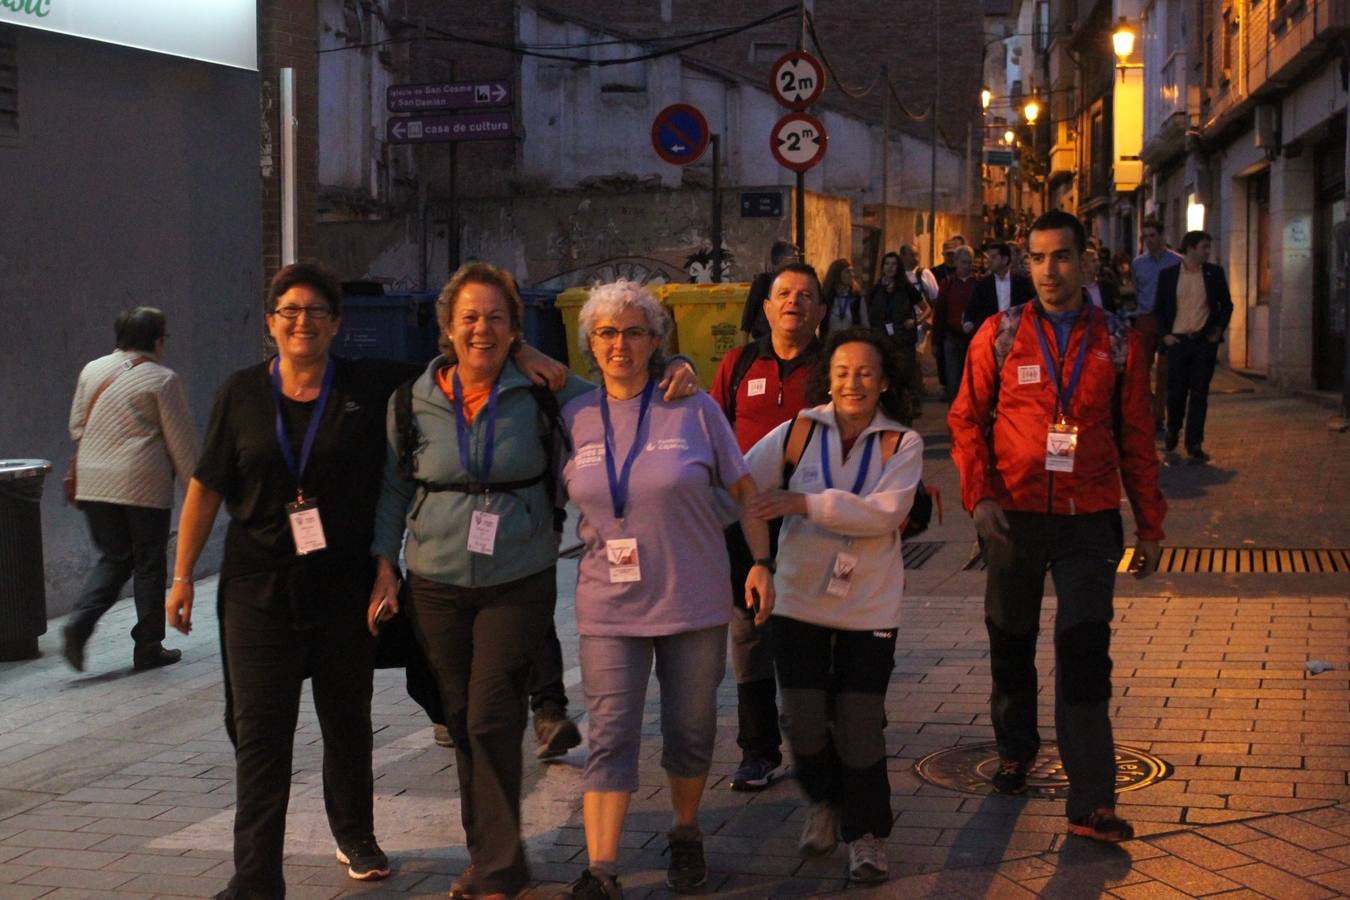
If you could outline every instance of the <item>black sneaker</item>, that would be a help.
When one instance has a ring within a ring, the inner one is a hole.
[[[704,856],[702,837],[694,838],[676,838],[672,833],[667,835],[670,858],[666,881],[668,887],[678,893],[695,893],[707,882],[707,868]]]
[[[348,866],[348,876],[356,880],[376,880],[388,877],[391,871],[388,858],[378,845],[374,837],[345,847],[339,846],[336,850],[335,855],[338,862]]]
[[[1167,430],[1164,441],[1165,451],[1171,452],[1176,450],[1180,441],[1179,432]]]
[[[89,638],[80,636],[73,627],[67,625],[62,629],[63,639],[63,656],[75,671],[80,672],[84,671],[85,646]]]
[[[1129,823],[1116,815],[1114,808],[1100,808],[1085,816],[1070,820],[1067,828],[1070,834],[1108,843],[1116,843],[1134,838],[1134,829]]]
[[[1027,777],[1028,767],[1027,762],[1009,759],[1000,759],[999,771],[992,777],[992,783],[996,792],[1007,795],[1021,795],[1027,790]]]
[[[554,900],[622,900],[623,896],[622,888],[617,878],[596,874],[587,868],[580,877],[554,896]]]
[[[1211,456],[1207,453],[1199,446],[1188,448],[1187,452],[1191,462],[1197,464],[1202,464],[1210,462]]]
[[[561,756],[581,743],[581,736],[575,723],[568,719],[563,708],[551,703],[546,703],[534,712],[534,728],[538,744],[536,755],[538,759],[549,759]]]
[[[753,792],[765,789],[780,775],[782,767],[780,762],[776,764],[761,758],[746,758],[741,764],[732,777],[730,787],[736,791]]]

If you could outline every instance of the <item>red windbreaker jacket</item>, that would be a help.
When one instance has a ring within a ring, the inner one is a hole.
[[[993,315],[978,330],[969,348],[961,387],[947,419],[953,440],[953,458],[960,474],[963,506],[970,513],[982,499],[991,498],[1007,510],[1073,515],[1119,508],[1122,481],[1135,517],[1140,540],[1162,540],[1166,502],[1158,487],[1159,464],[1154,442],[1147,364],[1139,335],[1123,324],[1109,323],[1103,311],[1088,304],[1072,329],[1063,359],[1059,357],[1052,325],[1043,317],[1039,300],[1024,305],[1001,372],[996,372],[994,346],[1008,313]],[[1084,339],[1090,342],[1068,419],[1080,429],[1073,473],[1046,471],[1046,435],[1055,417],[1057,393],[1053,375],[1048,372],[1035,328],[1041,328],[1065,383]],[[1126,343],[1124,372],[1119,378],[1113,357],[1112,330]]]

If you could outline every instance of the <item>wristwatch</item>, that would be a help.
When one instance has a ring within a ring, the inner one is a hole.
[[[753,565],[762,566],[768,569],[771,574],[776,574],[776,562],[774,558],[768,557],[770,558],[756,558]]]

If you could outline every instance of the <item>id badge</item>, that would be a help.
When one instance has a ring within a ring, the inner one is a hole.
[[[1048,472],[1074,472],[1074,460],[1078,436],[1078,428],[1062,421],[1052,425],[1047,435],[1045,468]]]
[[[858,556],[840,551],[842,552],[837,553],[832,564],[830,579],[826,589],[827,594],[841,598],[847,596],[850,589],[858,561]]]
[[[297,554],[302,556],[326,548],[326,540],[316,500],[301,498],[287,504],[286,510]]]
[[[890,322],[885,323],[885,327],[887,335],[893,336],[895,328],[894,323]]]
[[[476,510],[472,514],[468,536],[467,547],[470,552],[490,556],[494,554],[495,540],[500,518],[500,514]]]
[[[636,538],[606,540],[606,556],[608,564],[610,583],[640,582],[641,578],[638,550]]]

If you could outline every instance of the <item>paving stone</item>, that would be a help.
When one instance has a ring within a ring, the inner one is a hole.
[[[1147,881],[1112,889],[1111,895],[1126,900],[1191,900],[1193,895],[1179,891],[1164,883],[1151,881]]]
[[[0,884],[0,900],[28,900],[39,897],[52,895],[52,889],[47,886],[12,884]]]
[[[71,868],[48,865],[23,878],[19,883],[79,889],[110,890],[121,887],[134,878],[133,874],[106,870]]]
[[[1149,877],[1191,894],[1201,895],[1236,889],[1240,886],[1232,881],[1184,859],[1169,856],[1135,862],[1134,868]]]
[[[1333,891],[1300,878],[1265,863],[1254,864],[1225,870],[1225,875],[1267,895],[1282,900],[1316,900],[1336,896]]]
[[[38,848],[30,851],[12,860],[15,864],[42,866],[57,866],[73,869],[100,869],[119,858],[123,854],[85,850]]]
[[[1211,840],[1206,831],[1205,835],[1193,833],[1181,833],[1150,839],[1150,843],[1174,856],[1211,871],[1221,870],[1233,866],[1251,863],[1252,859]]]
[[[1321,855],[1276,838],[1268,838],[1243,844],[1241,852],[1256,859],[1278,867],[1296,875],[1307,876],[1329,872],[1341,868],[1340,863]]]
[[[1310,850],[1318,850],[1350,844],[1350,837],[1292,817],[1271,817],[1271,818],[1252,820],[1251,827]]]

